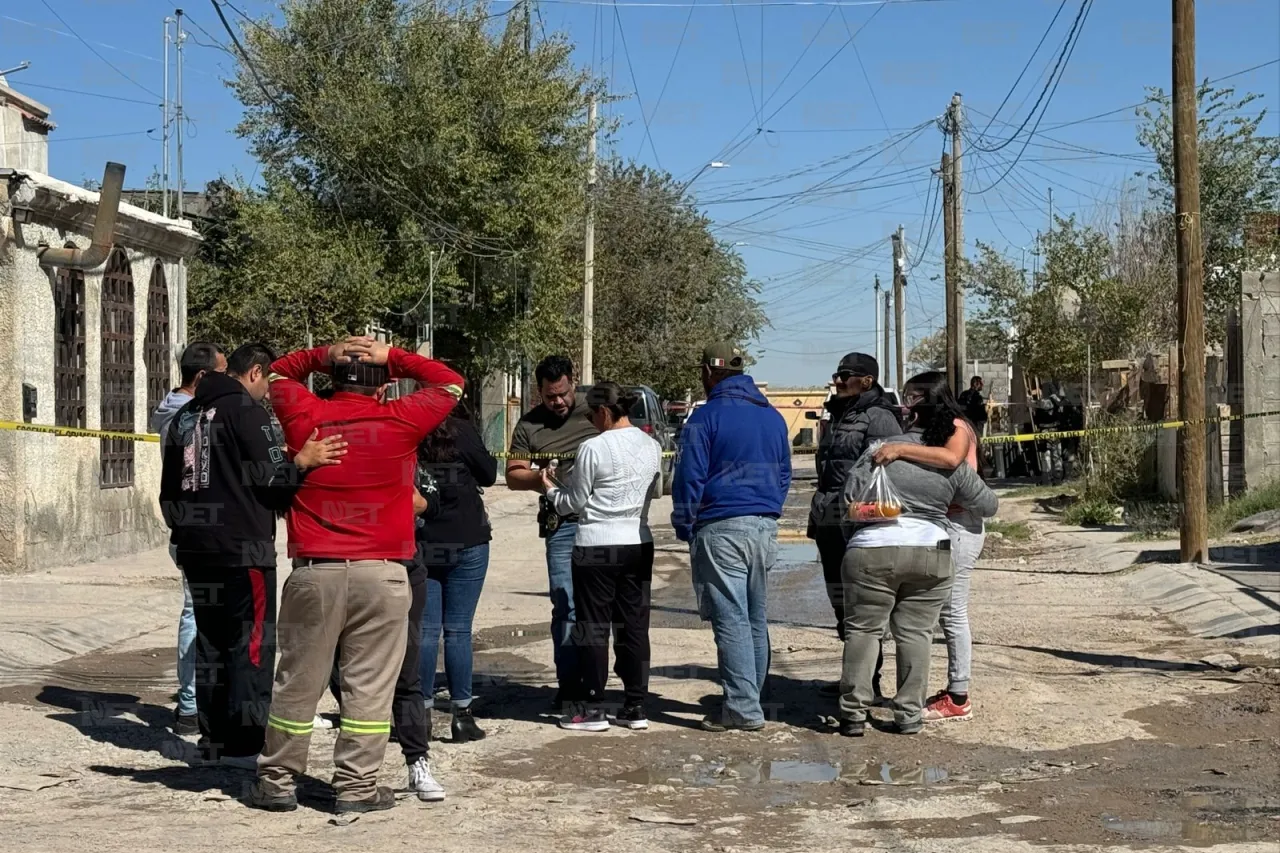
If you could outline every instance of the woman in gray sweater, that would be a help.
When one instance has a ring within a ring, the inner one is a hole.
[[[899,459],[883,467],[901,504],[901,514],[894,519],[868,523],[850,520],[850,541],[842,566],[842,579],[847,595],[844,654],[841,683],[841,735],[862,736],[874,697],[872,682],[880,639],[887,624],[896,643],[897,692],[892,702],[895,720],[893,730],[902,734],[916,734],[923,728],[922,709],[926,695],[932,633],[944,604],[949,599],[953,577],[949,509],[958,505],[985,519],[995,514],[999,501],[968,465],[944,470]],[[952,419],[930,399],[928,389],[907,389],[913,420],[907,433],[887,441],[944,445],[955,429]],[[849,473],[844,495],[851,519],[858,517],[856,502],[875,474],[874,453],[866,453]]]

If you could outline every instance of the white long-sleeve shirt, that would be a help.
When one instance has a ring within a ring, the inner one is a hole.
[[[575,546],[626,545],[653,542],[648,519],[653,484],[660,470],[661,456],[659,443],[636,427],[609,430],[584,442],[579,449],[567,483],[549,490],[546,496],[561,515],[579,514],[579,524],[575,538]]]

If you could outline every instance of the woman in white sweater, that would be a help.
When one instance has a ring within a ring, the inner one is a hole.
[[[581,731],[606,731],[610,726],[603,695],[608,675],[608,643],[612,628],[615,635],[616,670],[625,687],[625,700],[612,724],[632,729],[648,728],[643,704],[648,692],[650,597],[654,549],[648,518],[653,483],[659,473],[661,454],[657,441],[630,423],[628,414],[639,399],[611,381],[596,384],[586,395],[593,421],[601,434],[581,444],[568,482],[559,485],[545,468],[542,476],[547,496],[561,515],[577,514],[580,518],[571,559],[576,620],[574,638],[579,648],[579,685],[571,712],[558,722],[562,728]]]

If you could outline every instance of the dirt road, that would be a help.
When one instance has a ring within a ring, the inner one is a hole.
[[[293,851],[426,849],[454,853],[517,848],[528,853],[637,850],[688,851],[894,851],[1167,850],[1210,847],[1231,853],[1276,853],[1280,836],[1280,635],[1251,598],[1221,576],[1172,566],[1116,567],[1093,540],[1077,540],[1027,515],[1044,536],[1027,554],[994,561],[976,575],[972,609],[975,635],[974,722],[939,726],[914,739],[873,732],[859,743],[837,738],[824,720],[834,707],[816,694],[816,682],[836,678],[840,655],[811,552],[792,545],[771,586],[773,665],[769,705],[775,721],[761,734],[708,735],[695,726],[716,695],[714,644],[693,610],[686,556],[666,531],[662,537],[654,596],[652,730],[594,735],[561,733],[544,713],[552,693],[544,565],[527,496],[492,490],[495,548],[477,623],[477,715],[491,735],[477,744],[433,743],[433,763],[449,799],[430,806],[406,798],[395,810],[336,826],[326,808],[333,734],[316,734],[300,810],[285,816],[253,812],[236,801],[252,781],[248,773],[188,766],[192,745],[168,733],[173,683],[172,640],[181,591],[163,553],[0,582],[0,796],[4,805],[3,849],[65,852],[71,844],[103,853],[182,849]],[[401,786],[405,770],[394,745],[383,768],[385,781]],[[1253,622],[1215,635],[1208,626],[1227,616]],[[945,646],[935,646],[934,684],[945,674]]]

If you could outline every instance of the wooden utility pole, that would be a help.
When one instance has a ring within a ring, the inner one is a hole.
[[[875,348],[872,353],[878,360],[881,356],[882,344],[881,315],[880,307],[881,303],[881,288],[879,276],[876,275],[874,281],[874,296],[873,311],[875,322]],[[884,379],[888,369],[888,363],[880,363],[881,374],[880,380]],[[883,332],[887,335],[888,331],[886,327]]]
[[[1197,86],[1195,66],[1195,0],[1172,0],[1173,31],[1173,137],[1179,333],[1179,409],[1181,419],[1198,421],[1179,430],[1178,451],[1181,514],[1180,547],[1182,562],[1207,562],[1209,558],[1207,538],[1207,510],[1205,472],[1205,357],[1203,291],[1203,256],[1200,203],[1200,173],[1198,155]]]
[[[584,258],[583,335],[581,381],[587,384],[594,384],[593,360],[594,308],[594,243],[596,172],[597,168],[596,121],[596,100],[593,92],[588,101],[588,171],[586,193],[586,216]]]
[[[903,230],[900,225],[892,238],[894,261],[893,279],[895,312],[896,376],[896,388],[900,393],[905,384],[906,378],[905,374],[906,356],[905,346],[906,332],[905,307],[905,246],[903,240]]]
[[[953,264],[954,271],[953,310],[955,315],[957,372],[953,387],[954,393],[959,394],[963,389],[959,383],[963,383],[967,356],[967,337],[965,317],[964,256],[962,160],[963,143],[962,138],[962,108],[961,95],[957,92],[953,96],[950,108],[950,122],[952,157],[951,171],[953,214]]]
[[[958,388],[959,378],[959,367],[957,359],[958,329],[956,323],[956,305],[955,294],[957,274],[954,236],[954,206],[952,176],[952,161],[949,154],[943,153],[941,161],[942,197],[943,213],[945,310],[946,370],[948,382],[954,390]]]
[[[891,361],[891,338],[889,332],[891,324],[891,295],[887,289],[883,295],[883,325],[885,332],[883,337],[882,348],[883,353],[881,366],[882,382],[888,381]]]

